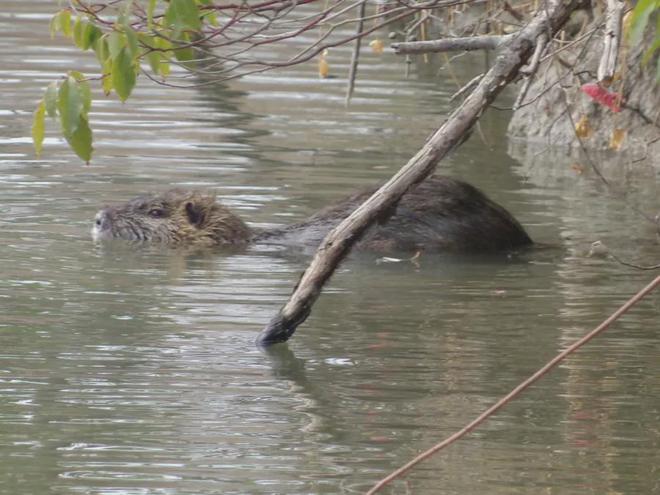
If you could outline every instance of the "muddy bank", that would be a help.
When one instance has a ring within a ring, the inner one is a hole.
[[[613,81],[609,91],[623,93],[622,111],[616,112],[594,101],[580,90],[581,84],[595,82],[597,68],[602,49],[602,30],[593,25],[583,30],[584,41],[575,43],[541,65],[521,107],[514,112],[508,128],[508,133],[512,141],[533,143],[537,146],[550,146],[573,150],[579,148],[574,129],[581,121],[584,146],[591,150],[611,150],[610,159],[617,160],[624,156],[627,162],[650,161],[655,168],[660,168],[660,93],[655,77],[655,58],[645,65],[641,62],[645,47],[652,37],[648,36],[644,43],[637,47],[622,46],[619,55],[619,78]]]

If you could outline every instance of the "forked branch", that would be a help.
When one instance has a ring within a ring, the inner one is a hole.
[[[307,317],[323,286],[357,241],[382,213],[396,206],[401,197],[413,186],[423,180],[434,171],[438,162],[465,139],[480,116],[506,85],[516,77],[533,52],[540,35],[548,29],[554,34],[561,28],[577,5],[578,0],[547,0],[528,24],[509,40],[496,59],[495,63],[468,97],[433,135],[416,155],[393,177],[333,230],[326,237],[285,305],[258,336],[257,344],[267,345],[288,340],[298,327]]]

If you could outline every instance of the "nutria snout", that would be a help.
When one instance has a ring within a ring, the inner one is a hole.
[[[135,198],[122,205],[104,208],[97,213],[92,231],[93,238],[97,241],[116,239],[164,244],[175,247],[189,245],[208,247],[220,245],[245,245],[252,236],[251,230],[240,218],[216,201],[215,195],[203,192],[178,189],[173,189],[159,195],[148,195]]]
[[[215,195],[204,192],[179,189],[173,189],[159,195],[140,196],[122,205],[104,208],[97,213],[91,235],[97,241],[116,239],[162,244],[174,247],[244,246],[250,243],[268,243],[316,247],[328,233],[374,192],[375,188],[350,196],[324,209],[302,222],[278,229],[266,230],[251,229],[235,214],[216,201]],[[357,244],[357,248],[382,252],[423,250],[427,251],[463,253],[484,253],[508,250],[531,244],[531,240],[523,228],[508,211],[485,196],[480,190],[460,180],[442,176],[434,176],[416,186],[404,195],[394,211],[388,218],[371,227]]]

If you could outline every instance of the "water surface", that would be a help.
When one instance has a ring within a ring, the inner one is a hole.
[[[256,335],[286,299],[305,264],[305,257],[261,249],[210,255],[98,247],[88,235],[95,212],[101,205],[173,186],[208,188],[256,226],[278,225],[300,219],[354,189],[386,179],[408,160],[445,116],[454,85],[424,75],[405,78],[403,64],[392,55],[376,57],[367,53],[352,106],[342,106],[348,50],[332,51],[330,62],[338,78],[319,81],[313,64],[196,90],[165,88],[143,81],[127,104],[99,97],[91,116],[97,149],[91,166],[82,165],[50,125],[43,158],[35,158],[30,141],[31,114],[46,85],[69,69],[93,70],[95,61],[46,34],[55,3],[7,1],[0,16],[0,331],[0,494],[101,494],[362,493],[379,478],[472,419],[555,354],[591,329],[653,276],[585,255],[591,242],[601,240],[624,259],[657,264],[658,246],[653,228],[591,173],[561,155],[527,154],[518,162],[506,154],[506,112],[489,112],[475,136],[443,165],[444,172],[468,179],[508,207],[547,249],[519,258],[455,258],[424,256],[418,264],[376,262],[376,256],[361,254],[344,263],[291,343],[262,353],[252,344]],[[660,493],[660,300],[654,295],[470,436],[393,485],[391,493],[498,494],[641,494]],[[608,172],[631,193],[629,201],[650,214],[659,211],[656,170],[626,164]],[[469,80],[471,66],[456,65],[456,74]]]

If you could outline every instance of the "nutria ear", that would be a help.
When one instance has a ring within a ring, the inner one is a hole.
[[[206,217],[204,205],[200,203],[196,203],[192,201],[188,201],[185,205],[186,214],[191,224],[200,228]]]

